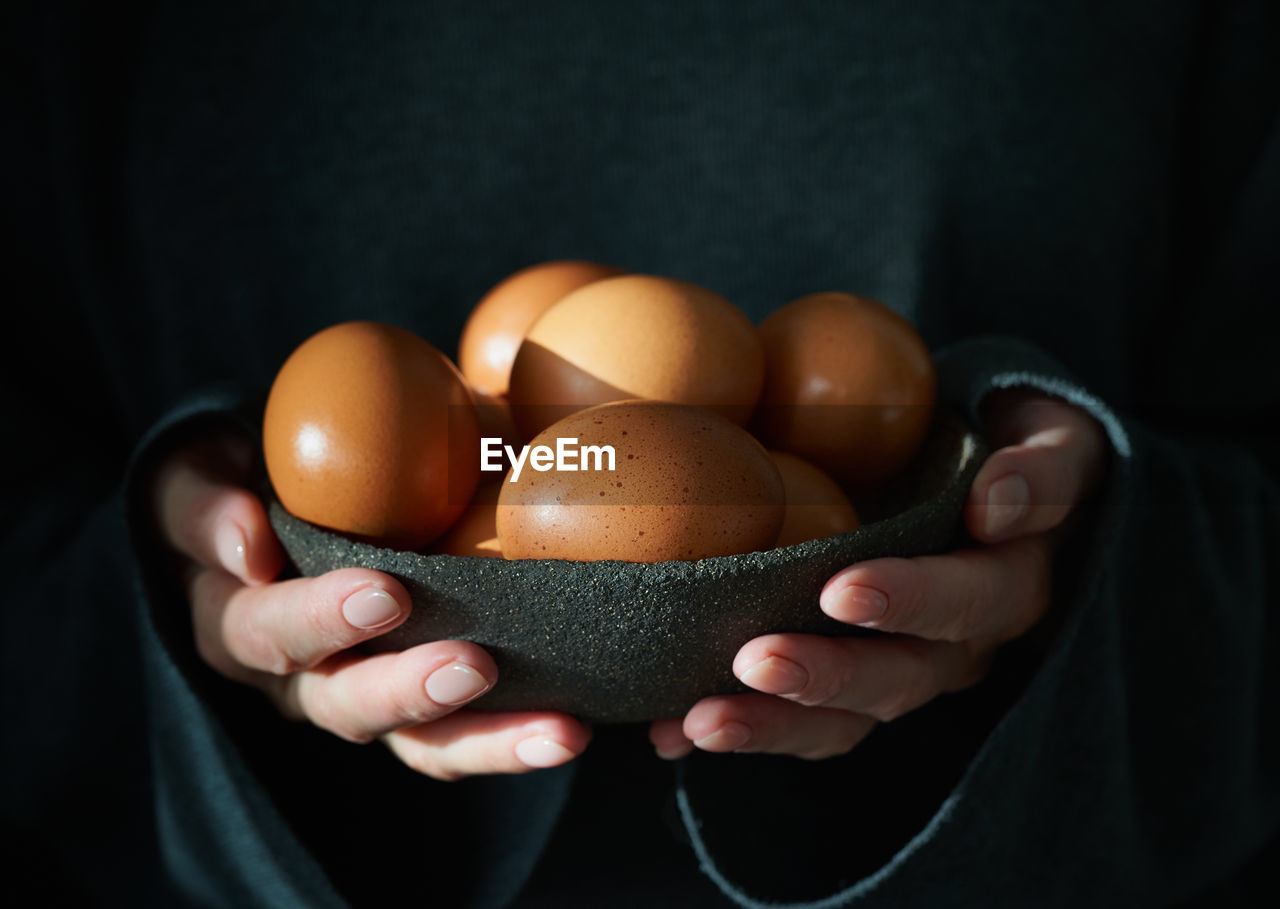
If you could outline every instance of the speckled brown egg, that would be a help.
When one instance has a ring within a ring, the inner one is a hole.
[[[611,401],[640,398],[704,406],[742,425],[748,419],[761,391],[764,359],[760,340],[747,317],[727,300],[707,289],[684,281],[648,275],[627,275],[594,282],[567,295],[543,314],[529,330],[513,364],[509,396],[517,426],[528,438],[575,410]]]
[[[461,513],[474,493],[479,475],[479,427],[475,408],[460,373],[442,353],[412,332],[386,324],[360,320],[332,326],[308,338],[288,358],[274,380],[265,409],[263,429],[264,459],[271,483],[284,508],[306,521],[401,549],[417,549],[439,536]]]
[[[766,379],[753,428],[766,444],[810,460],[844,483],[857,488],[873,487],[901,471],[922,445],[932,421],[936,397],[936,380],[932,359],[923,340],[909,322],[879,302],[840,292],[823,292],[799,298],[771,314],[759,327],[766,355]]]
[[[698,407],[653,401],[626,401],[597,406],[571,414],[535,437],[522,471],[511,470],[502,484],[496,526],[506,557],[645,562],[697,559],[772,549],[784,517],[784,493],[780,475],[766,451],[747,431],[720,415]],[[537,469],[539,447],[551,462],[549,468]],[[554,462],[560,449],[576,452],[575,458]],[[606,453],[613,449],[612,466]]]
[[[786,502],[785,518],[775,545],[779,547],[789,546],[815,539],[820,539],[854,530],[859,526],[858,516],[847,495],[833,479],[817,467],[793,455],[778,451],[769,451],[770,455],[779,471],[783,483]]]
[[[557,260],[529,266],[511,275],[492,288],[473,309],[465,325],[460,339],[458,361],[462,373],[474,389],[492,395],[506,395],[512,365],[521,342],[529,328],[540,315],[565,295],[589,283],[624,273],[621,269],[609,265],[577,260]]]

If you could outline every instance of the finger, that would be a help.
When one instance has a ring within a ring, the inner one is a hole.
[[[973,549],[909,559],[885,558],[858,563],[837,573],[826,584],[819,597],[820,609],[839,621],[890,632],[914,635],[933,640],[964,641],[977,638],[1007,641],[1025,632],[1043,615],[1049,600],[1052,542],[1044,536],[1031,536]]]
[[[400,652],[366,656],[344,653],[310,670],[279,679],[275,698],[285,715],[305,719],[350,741],[366,743],[397,729],[435,721],[488,692],[498,678],[497,668],[490,656],[479,646],[466,641],[442,641],[425,644]]]
[[[365,569],[347,567],[313,578],[300,578],[259,587],[244,586],[234,577],[216,568],[197,572],[189,588],[197,646],[205,660],[228,677],[246,680],[246,669],[284,676],[316,665],[332,655],[393,628],[409,616],[411,600],[401,584],[388,575]]]
[[[264,584],[275,578],[284,565],[284,553],[272,529],[261,501],[247,490],[224,478],[236,470],[232,463],[237,456],[228,452],[221,462],[205,448],[170,459],[157,474],[154,497],[158,523],[162,537],[169,545],[202,566],[220,568],[248,584]]]
[[[1105,437],[1099,424],[1082,409],[1026,390],[1008,391],[996,399],[998,403],[987,410],[991,437],[1003,445],[989,456],[976,475],[966,503],[965,522],[970,534],[980,541],[991,542],[1045,531],[1060,525],[1071,511],[1094,490],[1103,470],[1106,448]]]
[[[866,737],[877,723],[873,718],[843,710],[799,705],[766,695],[747,694],[706,698],[694,705],[683,721],[683,733],[698,749],[713,752],[730,752],[788,754],[807,759],[823,759],[846,753]]]
[[[733,664],[734,674],[748,686],[804,706],[835,708],[867,715],[881,721],[891,721],[919,707],[943,693],[961,690],[977,683],[986,675],[992,648],[974,643],[935,642],[904,635],[888,635],[871,638],[833,638],[811,635],[775,634],[753,639],[740,649]]]
[[[649,739],[659,757],[665,760],[673,760],[684,757],[694,750],[694,745],[682,732],[683,718],[665,718],[651,722],[649,733]]]
[[[569,715],[550,712],[514,712],[492,713],[464,709],[431,723],[406,728],[384,736],[383,740],[406,765],[419,772],[437,779],[450,781],[477,774],[521,773],[566,763],[584,751],[591,737],[590,729]]]

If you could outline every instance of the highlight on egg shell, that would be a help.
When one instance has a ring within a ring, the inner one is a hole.
[[[598,405],[569,415],[535,437],[503,480],[497,511],[497,530],[504,554],[509,559],[621,560],[631,562],[685,561],[772,549],[784,519],[785,503],[782,479],[765,449],[739,425],[708,409],[666,402],[635,400]]]
[[[400,549],[416,549],[436,539],[459,517],[474,492],[479,478],[479,422],[471,396],[460,373],[440,351],[409,330],[369,320],[332,325],[305,340],[283,364],[270,389],[263,420],[263,452],[269,480],[282,505],[293,515],[315,524]]]
[[[630,274],[596,281],[570,293],[544,312],[528,331],[512,366],[509,396],[516,425],[526,439],[573,412],[602,403],[630,399],[649,399],[706,407],[739,424],[746,424],[758,398],[764,378],[764,355],[761,341],[747,317],[721,295],[689,282],[650,275]]]

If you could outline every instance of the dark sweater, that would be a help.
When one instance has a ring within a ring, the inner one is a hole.
[[[327,906],[412,903],[643,906],[778,902],[899,906],[1238,903],[1278,892],[1259,857],[1280,823],[1277,554],[1280,550],[1280,467],[1272,424],[1280,391],[1263,317],[1280,299],[1280,26],[1273,3],[1109,3],[649,3],[627,12],[586,0],[521,6],[478,3],[76,5],[9,11],[4,145],[12,312],[2,391],[13,467],[5,490],[4,822],[21,844],[9,863],[50,897],[110,905]],[[815,763],[779,757],[697,754],[673,767],[653,758],[642,727],[601,728],[584,757],[557,770],[444,784],[414,775],[379,746],[357,747],[277,717],[260,698],[213,675],[192,650],[185,604],[143,507],[147,468],[188,434],[249,414],[289,349],[317,328],[353,316],[405,324],[450,353],[468,309],[496,280],[532,261],[575,256],[695,281],[721,292],[756,319],[801,293],[840,288],[879,298],[915,322],[938,355],[945,396],[972,410],[990,387],[1026,383],[1081,404],[1105,424],[1114,455],[1105,488],[1055,569],[1057,627],[1049,641],[1011,644],[986,682],[884,727],[846,757]]]

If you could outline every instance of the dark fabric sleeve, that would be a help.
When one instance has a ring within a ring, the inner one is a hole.
[[[81,485],[72,481],[62,488],[32,490],[39,504],[33,512],[6,492],[3,571],[6,578],[0,639],[5,727],[0,752],[0,824],[6,844],[5,875],[14,891],[38,893],[45,905],[174,905],[175,895],[159,872],[156,831],[151,809],[146,721],[141,707],[143,682],[128,597],[129,581],[119,498],[99,491],[90,499]]]
[[[528,876],[559,813],[573,776],[573,765],[518,777],[477,778],[447,785],[412,773],[380,745],[354,746],[307,724],[284,721],[258,692],[222,679],[200,661],[193,643],[189,608],[171,556],[158,541],[146,499],[154,466],[185,441],[230,428],[255,436],[262,405],[257,396],[215,389],[192,397],[165,417],[139,444],[125,486],[125,513],[132,549],[154,771],[153,795],[165,871],[187,898],[208,906],[321,907],[384,905],[418,887],[429,887],[432,896],[462,906],[504,906]],[[433,869],[428,882],[419,881],[417,869],[426,861]]]
[[[149,481],[158,463],[185,441],[224,430],[250,432],[251,400],[230,390],[208,391],[185,402],[153,427],[138,446],[125,483],[125,515],[132,551],[140,650],[144,662],[154,780],[153,793],[164,866],[185,897],[202,905],[280,906],[293,904],[332,907],[347,905],[297,839],[249,770],[236,744],[216,717],[217,709],[237,727],[236,717],[261,721],[257,699],[220,681],[200,664],[194,650],[189,614],[172,555],[161,544],[149,510]]]
[[[1109,477],[1084,534],[1084,549],[1067,557],[1072,573],[1060,627],[1046,655],[1001,716],[989,690],[947,698],[873,736],[847,758],[822,768],[781,767],[779,759],[756,760],[765,769],[810,779],[771,787],[757,774],[750,800],[705,762],[690,762],[679,798],[685,820],[705,870],[741,905],[960,905],[982,892],[984,905],[1161,905],[1196,894],[1236,872],[1274,833],[1280,814],[1276,716],[1280,716],[1280,688],[1273,664],[1279,641],[1273,555],[1280,550],[1280,485],[1247,449],[1171,441],[1112,411],[1037,350],[1010,339],[981,339],[957,346],[938,357],[944,384],[974,415],[985,391],[1006,386],[1031,386],[1085,408],[1104,426],[1114,453]],[[775,856],[782,850],[825,855],[806,883],[777,874]],[[966,756],[960,718],[989,725]],[[894,820],[894,810],[919,822],[910,836]],[[809,824],[799,827],[795,805],[804,797]],[[894,790],[892,809],[881,806],[883,788]],[[978,689],[1010,683],[998,673]],[[892,761],[857,752],[896,752]],[[839,839],[840,849],[810,842]]]

